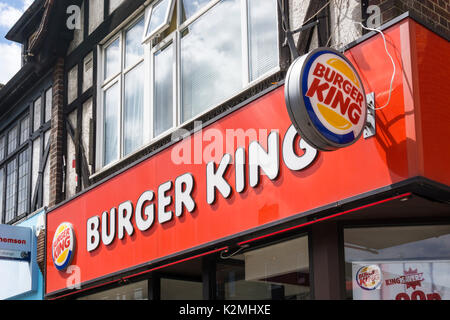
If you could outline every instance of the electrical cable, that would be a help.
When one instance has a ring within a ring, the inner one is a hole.
[[[356,21],[351,16],[350,18],[347,14],[348,8],[345,13],[343,15],[344,17],[350,20],[355,24],[359,24],[362,28],[367,30],[372,31],[379,33],[382,37],[384,44],[385,50],[391,61],[393,67],[393,71],[390,83],[389,94],[387,102],[382,106],[377,108],[373,107],[369,107],[374,110],[379,110],[383,109],[389,105],[391,99],[393,87],[393,83],[395,78],[396,72],[396,66],[394,60],[392,56],[389,52],[387,46],[387,42],[384,34],[381,30],[364,26],[362,22],[363,21]],[[339,15],[341,14],[340,7],[339,9]],[[340,15],[339,18],[340,20]]]
[[[330,1],[326,1],[328,2],[323,6],[313,15],[306,21],[302,24],[304,25],[308,23],[310,21],[315,17],[324,9],[330,4],[331,0],[328,0]]]
[[[387,48],[387,42],[384,34],[381,30],[364,26],[361,22],[354,22],[357,23],[363,28],[370,31],[374,31],[380,33],[383,39],[384,43],[385,50],[391,61],[393,66],[393,71],[390,84],[389,95],[386,104],[381,107],[376,108],[374,107],[370,107],[374,110],[379,110],[383,109],[389,105],[391,98],[393,86],[393,84],[395,77],[396,72],[396,68],[394,60],[392,56],[389,52]]]

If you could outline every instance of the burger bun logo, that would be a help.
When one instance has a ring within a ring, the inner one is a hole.
[[[62,271],[66,269],[71,263],[74,255],[75,247],[75,236],[73,226],[69,223],[65,222],[60,224],[57,228],[53,238],[52,245],[52,257],[54,265],[58,270]]]
[[[286,78],[285,96],[288,112],[293,123],[299,133],[309,144],[322,151],[331,151],[351,145],[359,139],[364,129],[367,115],[367,108],[366,95],[362,83],[356,70],[349,60],[341,53],[330,48],[319,48],[293,61]]]
[[[355,279],[359,287],[360,287],[365,290],[374,290],[380,287],[382,281],[381,270],[378,265],[368,265],[370,266],[365,266],[361,268],[360,268],[356,274],[356,279]]]

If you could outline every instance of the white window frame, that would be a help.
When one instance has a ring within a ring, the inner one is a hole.
[[[125,76],[131,71],[135,69],[141,62],[146,68],[145,47],[143,56],[127,67],[125,66],[126,42],[126,33],[136,25],[141,19],[145,19],[144,14],[141,12],[121,29],[113,34],[104,44],[100,44],[97,50],[99,58],[98,69],[97,73],[99,81],[98,89],[100,90],[97,100],[97,131],[98,137],[96,145],[96,167],[103,169],[113,166],[128,156],[124,155],[124,137],[123,133],[124,117],[123,111],[124,105]],[[104,163],[105,153],[105,149],[104,139],[105,135],[104,128],[104,97],[107,90],[118,83],[119,87],[119,105],[118,126],[119,130],[118,135],[118,152],[117,159],[105,165]],[[104,67],[105,65],[105,51],[110,45],[119,39],[120,63],[119,71],[111,76],[105,79]],[[148,134],[144,131],[144,145],[148,140]],[[145,92],[144,88],[144,106],[146,105]]]
[[[241,0],[241,16],[242,56],[243,60],[242,71],[242,88],[232,96],[229,97],[217,104],[213,105],[191,118],[185,121],[181,121],[182,106],[181,101],[182,96],[181,89],[181,72],[180,68],[181,64],[181,35],[185,29],[222,1],[223,0],[211,0],[210,2],[200,9],[191,17],[182,23],[180,24],[181,21],[180,10],[178,10],[177,19],[178,26],[175,32],[178,34],[177,45],[177,89],[178,98],[177,115],[178,119],[177,126],[171,131],[173,131],[201,117],[217,107],[224,102],[240,94],[266,78],[280,71],[281,69],[279,64],[256,79],[250,81],[250,68],[249,45],[248,22],[249,22],[248,5],[248,0]],[[279,39],[277,42],[277,50],[278,60],[279,62]],[[151,46],[151,42],[147,40],[144,44],[148,47]],[[177,0],[177,8],[180,8],[181,2],[183,0]],[[279,22],[278,11],[274,14],[277,14],[277,20]]]
[[[150,99],[149,103],[150,109],[150,126],[151,130],[150,135],[150,142],[154,142],[171,133],[175,130],[179,122],[178,117],[178,70],[177,72],[178,65],[177,61],[178,59],[177,55],[178,39],[178,32],[174,32],[168,36],[154,47],[150,49],[150,54],[149,58],[150,64],[150,69],[148,70],[150,74],[150,81],[146,87],[150,93]],[[155,99],[154,88],[155,80],[154,82],[155,74],[155,54],[160,51],[165,49],[169,46],[172,46],[173,61],[172,66],[173,95],[172,116],[172,126],[163,132],[155,136],[154,131],[154,103]]]
[[[147,9],[146,19],[142,41],[144,43],[158,35],[166,30],[170,25],[171,20],[173,13],[175,0],[159,0],[151,4]],[[155,30],[148,35],[147,32],[151,19],[154,8],[158,5],[164,1],[169,1],[169,3],[165,15],[163,22],[155,28]]]

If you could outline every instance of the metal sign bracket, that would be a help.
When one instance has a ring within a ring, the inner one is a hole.
[[[365,127],[363,133],[364,140],[365,139],[367,139],[373,136],[375,136],[376,132],[376,121],[375,100],[375,96],[374,92],[373,92],[366,95],[367,105],[367,117]]]

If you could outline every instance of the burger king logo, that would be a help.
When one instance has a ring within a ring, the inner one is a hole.
[[[52,254],[53,262],[56,268],[61,271],[65,270],[70,264],[72,260],[74,255],[75,245],[75,238],[73,226],[69,223],[65,222],[58,226],[53,238],[52,247]]]
[[[370,266],[365,266],[359,269],[357,273],[356,274],[356,281],[357,283],[362,289],[367,290],[373,290],[378,289],[381,283],[381,270],[378,265],[368,265]]]
[[[342,54],[330,48],[319,48],[303,56],[294,61],[287,74],[285,89],[286,104],[291,119],[299,134],[311,145],[322,151],[330,151],[351,145],[359,139],[364,129],[367,115],[367,105],[365,92],[358,74],[348,59]]]

